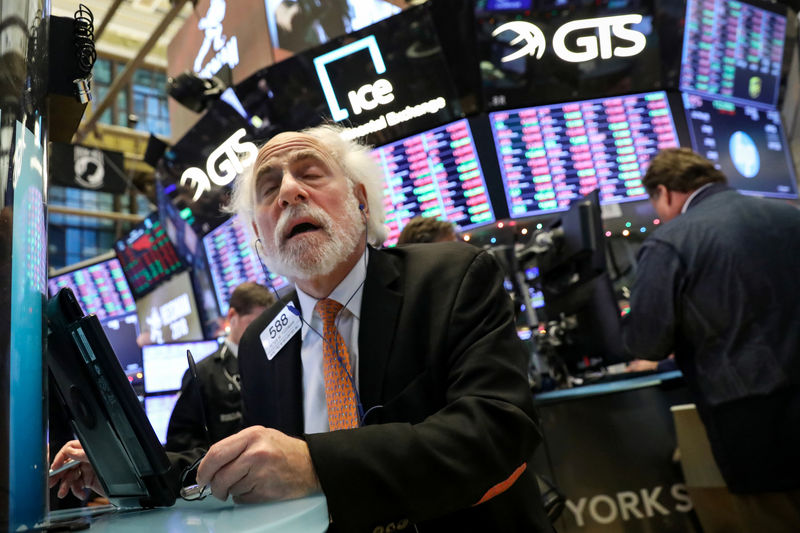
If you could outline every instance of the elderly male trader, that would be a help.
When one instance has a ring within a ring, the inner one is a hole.
[[[639,256],[637,277],[632,289],[631,310],[623,331],[627,349],[638,357],[661,359],[673,352],[689,386],[711,442],[714,457],[730,490],[737,493],[787,492],[800,509],[800,331],[800,211],[784,202],[743,196],[727,186],[727,178],[707,160],[686,148],[663,150],[653,160],[643,181],[655,210],[665,224],[643,243]]]
[[[206,448],[215,442],[234,434],[242,429],[240,378],[238,359],[238,345],[245,330],[253,320],[277,301],[269,289],[254,282],[244,282],[236,287],[231,294],[227,316],[229,333],[218,351],[197,363],[197,380],[191,379],[188,370],[183,377],[181,391],[170,418],[165,448],[170,451],[179,452],[199,447]],[[207,437],[203,427],[203,414],[205,414],[208,430]]]
[[[233,205],[245,223],[257,233],[256,248],[273,271],[290,277],[297,292],[256,319],[243,335],[239,349],[244,423],[248,428],[212,446],[198,468],[197,482],[210,485],[216,498],[253,502],[299,497],[323,491],[336,531],[377,531],[405,529],[421,531],[550,531],[529,459],[541,438],[526,377],[527,355],[516,335],[512,306],[502,286],[503,273],[489,254],[464,243],[411,245],[382,251],[366,246],[384,241],[382,178],[366,147],[342,139],[339,128],[325,126],[298,133],[278,134],[259,151],[252,174],[238,181]]]

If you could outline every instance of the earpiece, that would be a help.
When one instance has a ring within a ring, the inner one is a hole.
[[[364,204],[359,204],[358,208],[360,209],[358,210],[364,211],[365,208]]]

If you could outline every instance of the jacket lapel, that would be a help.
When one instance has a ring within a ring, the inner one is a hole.
[[[365,411],[380,403],[385,381],[385,371],[396,332],[396,326],[402,301],[402,295],[399,289],[400,272],[391,255],[371,248],[361,308],[361,317],[359,329],[359,386],[361,402]]]

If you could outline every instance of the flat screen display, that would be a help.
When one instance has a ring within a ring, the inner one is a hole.
[[[384,244],[388,246],[396,244],[399,234],[410,219],[416,216],[434,217],[450,221],[463,230],[494,222],[495,218],[471,129],[467,119],[463,119],[374,149],[371,154],[385,174],[384,204],[389,235]]]
[[[145,379],[144,386],[146,394],[180,390],[184,373],[188,370],[187,350],[190,350],[196,363],[217,351],[219,346],[216,340],[206,340],[202,341],[143,346],[142,353]]]
[[[271,283],[275,290],[288,286],[289,281],[270,272],[268,281],[265,275],[265,270],[247,238],[247,234],[239,222],[238,216],[234,216],[203,237],[203,243],[208,261],[208,265],[221,314],[224,316],[228,313],[230,297],[237,286],[248,281],[256,282],[267,287]]]
[[[517,218],[566,209],[572,200],[581,197],[598,188],[602,203],[614,203],[648,198],[642,180],[651,159],[660,149],[679,146],[678,135],[666,92],[654,92],[489,113],[510,217]]]
[[[139,331],[137,315],[135,311],[128,314],[104,319],[100,321],[102,327],[130,383],[135,386],[140,385],[143,380],[142,354],[138,342]]]
[[[132,293],[123,273],[119,260],[115,258],[111,258],[51,277],[48,282],[49,296],[53,296],[63,287],[69,287],[75,295],[85,314],[95,314],[101,321],[109,318],[118,317],[137,310]]]
[[[152,426],[155,433],[162,445],[166,444],[167,432],[170,418],[179,395],[175,394],[169,394],[145,397],[144,402],[144,407],[146,415]]]
[[[682,3],[657,0],[634,0],[582,2],[527,1],[483,1],[475,3],[477,58],[479,63],[484,107],[488,111],[501,109],[667,88],[677,84],[680,57],[675,53],[680,45],[683,8]]]
[[[731,186],[743,192],[766,196],[792,198],[797,198],[796,180],[794,168],[783,129],[779,111],[760,108],[752,105],[740,105],[726,100],[703,98],[698,95],[684,93],[683,97],[693,149],[713,162],[726,175]]]
[[[711,96],[765,104],[773,107],[777,105],[783,54],[786,32],[786,16],[773,11],[780,8],[785,14],[785,8],[774,6],[770,10],[735,0],[688,0],[686,8],[686,22],[682,55],[680,86],[681,90],[696,91]]]
[[[124,238],[119,240],[115,244],[115,249],[125,275],[136,298],[141,297],[174,274],[184,269],[185,265],[178,256],[156,212],[149,215]]]
[[[139,322],[142,338],[142,344],[160,344],[172,342],[198,340],[203,339],[203,332],[189,274],[184,272],[163,283],[137,302],[137,307]]]
[[[352,137],[361,138],[372,144],[382,144],[460,117],[461,109],[449,73],[429,7],[423,3],[377,23],[271,65],[237,86],[234,90],[248,116],[268,117],[273,127],[285,130],[297,130],[329,120],[348,126]]]

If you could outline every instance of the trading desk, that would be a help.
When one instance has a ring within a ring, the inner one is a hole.
[[[329,523],[326,501],[323,494],[300,499],[262,504],[234,504],[230,499],[224,503],[210,496],[202,501],[187,502],[179,499],[173,507],[141,510],[115,511],[88,519],[91,524],[90,529],[92,533],[112,532],[117,533],[165,532],[174,533],[190,532],[195,533],[319,533],[327,531]],[[61,512],[51,513],[51,519],[71,516]],[[82,511],[76,509],[72,516]]]
[[[684,485],[680,465],[674,458],[677,442],[669,406],[691,402],[681,372],[674,371],[538,394],[534,399],[542,421],[544,440],[533,459],[536,472],[551,479],[567,498],[566,506],[556,526],[559,532],[645,533],[697,531],[691,503]]]

